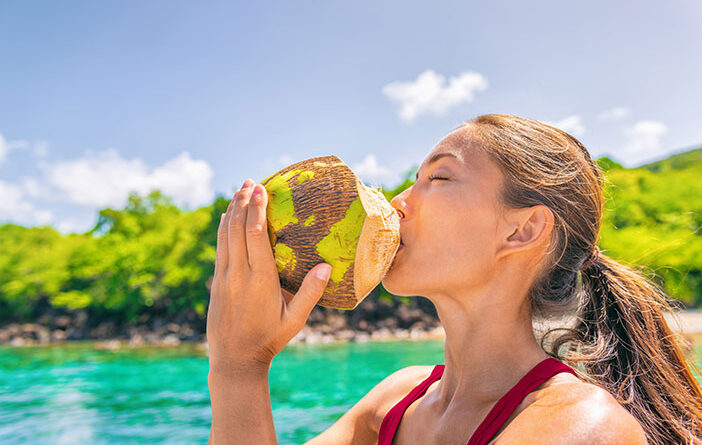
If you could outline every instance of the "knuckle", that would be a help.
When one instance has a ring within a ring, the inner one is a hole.
[[[245,222],[240,218],[233,218],[230,224],[232,228],[243,228],[244,225],[245,227]]]
[[[254,280],[259,283],[262,283],[268,277],[268,273],[264,270],[259,267],[252,267],[251,270],[251,275]]]

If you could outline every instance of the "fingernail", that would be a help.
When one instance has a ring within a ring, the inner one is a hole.
[[[261,185],[260,187],[257,183],[254,187],[253,191],[252,196],[258,196],[261,191]]]
[[[323,266],[321,266],[316,273],[318,278],[322,280],[326,280],[329,278],[331,271],[331,266],[327,265]]]
[[[254,182],[249,179],[248,179],[244,181],[242,188],[245,189],[249,188],[253,183]]]

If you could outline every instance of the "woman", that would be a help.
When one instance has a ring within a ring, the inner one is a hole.
[[[533,120],[507,115],[484,115],[464,124],[438,142],[419,170],[415,184],[391,200],[401,217],[402,246],[382,283],[394,295],[423,295],[433,302],[446,333],[444,366],[412,366],[397,371],[378,384],[331,427],[307,444],[459,444],[463,443],[530,444],[640,444],[697,443],[702,433],[702,391],[662,313],[670,309],[668,296],[636,272],[600,253],[597,244],[603,209],[602,173],[580,142],[565,132]],[[267,379],[271,360],[301,328],[328,283],[327,265],[314,266],[295,296],[281,290],[265,227],[266,194],[248,179],[221,219],[207,330],[210,353],[209,383],[214,416],[210,439],[215,443],[276,444]],[[555,330],[538,343],[532,329],[532,318],[561,314],[579,307],[579,323],[571,330]]]

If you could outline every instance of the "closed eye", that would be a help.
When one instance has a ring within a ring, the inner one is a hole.
[[[435,180],[447,180],[447,178],[440,177],[434,176],[432,176],[430,177],[429,178],[430,181],[437,179]]]

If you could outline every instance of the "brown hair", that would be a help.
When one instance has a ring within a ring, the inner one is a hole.
[[[604,204],[602,188],[605,177],[601,169],[578,140],[566,132],[538,121],[505,114],[488,114],[464,123],[462,127],[470,126],[481,143],[481,147],[500,167],[505,177],[500,199],[505,206],[515,208],[546,205],[554,215],[551,249],[530,291],[532,316],[543,319],[576,310],[576,327],[551,329],[542,337],[541,346],[549,355],[574,365],[584,379],[605,389],[641,423],[650,444],[693,443],[702,435],[702,390],[692,371],[701,372],[692,358],[689,363],[682,351],[681,339],[669,328],[663,315],[665,310],[674,316],[672,300],[639,269],[622,264],[601,253],[597,246]],[[566,332],[553,339],[548,350],[544,345],[549,333]]]

